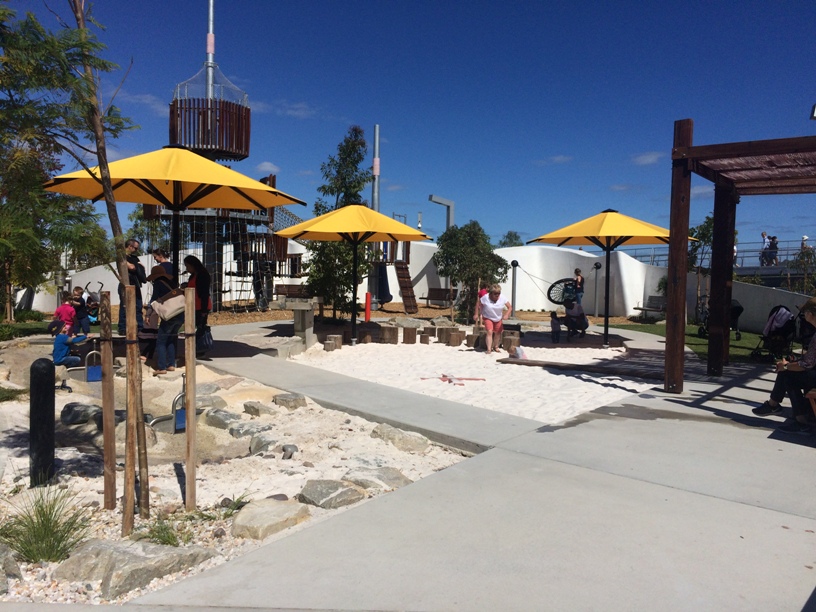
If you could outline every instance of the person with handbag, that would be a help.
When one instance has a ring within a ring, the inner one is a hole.
[[[146,279],[153,284],[153,292],[151,300],[151,306],[159,315],[160,320],[156,340],[156,368],[153,375],[157,376],[175,370],[176,360],[176,351],[178,332],[184,322],[183,295],[177,289],[171,275],[163,265],[159,264],[153,267],[150,274]],[[171,299],[182,304],[181,312],[177,312],[177,307],[171,309]]]
[[[195,287],[195,312],[196,334],[196,357],[201,358],[211,348],[213,342],[211,333],[207,324],[208,320],[208,315],[212,308],[212,301],[210,295],[210,275],[201,261],[193,255],[188,255],[183,259],[186,270],[190,275],[186,287]]]

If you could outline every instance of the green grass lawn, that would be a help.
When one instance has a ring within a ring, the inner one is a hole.
[[[741,340],[737,341],[732,330],[730,346],[730,362],[746,362],[751,361],[750,353],[759,345],[761,335],[748,332],[741,332]],[[708,360],[708,337],[702,338],[698,335],[699,325],[687,325],[685,333],[685,344],[703,360]],[[631,325],[616,325],[612,327],[654,334],[665,338],[667,326],[654,324],[633,324]]]
[[[0,340],[9,340],[13,338],[47,333],[47,328],[48,322],[44,321],[35,322],[30,320],[29,322],[18,322],[10,323],[4,322],[0,323]]]

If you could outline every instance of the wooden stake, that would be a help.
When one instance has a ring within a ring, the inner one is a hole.
[[[137,432],[136,421],[138,417],[135,401],[137,393],[137,372],[141,367],[139,356],[137,340],[137,327],[135,315],[135,287],[127,284],[124,292],[126,312],[126,335],[127,403],[126,426],[125,459],[125,477],[123,497],[123,512],[122,533],[124,537],[129,536],[134,526],[135,484],[135,475]]]
[[[101,292],[99,308],[101,351],[102,383],[103,453],[104,497],[104,508],[109,510],[116,509],[116,474],[115,419],[112,334],[110,300],[110,291]]]
[[[186,288],[185,293],[185,361],[186,375],[185,396],[186,438],[186,479],[185,490],[186,510],[190,512],[196,510],[196,377],[195,373],[196,363],[196,343],[195,288]]]

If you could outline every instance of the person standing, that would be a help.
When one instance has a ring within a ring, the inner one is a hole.
[[[560,343],[561,327],[561,322],[557,315],[557,311],[551,311],[550,315],[551,319],[551,339],[553,343]]]
[[[184,314],[183,312],[167,320],[160,320],[156,339],[156,369],[153,374],[157,376],[175,370],[176,360],[176,352],[178,332],[184,321]],[[151,302],[158,300],[170,293],[176,286],[171,275],[161,263],[152,268],[151,273],[146,279],[154,284]]]
[[[575,276],[574,279],[576,296],[575,299],[578,305],[581,305],[584,292],[585,278],[582,276],[581,269],[577,268],[574,271]]]
[[[78,331],[80,331],[86,335],[90,332],[90,322],[89,315],[85,299],[82,297],[83,291],[83,287],[75,287],[73,290],[73,294],[71,304],[74,307]]]
[[[155,248],[152,252],[153,257],[157,264],[163,267],[171,279],[173,279],[174,267],[169,258],[169,254],[165,250],[161,248]]]
[[[182,286],[195,288],[195,317],[197,348],[197,356],[200,357],[207,351],[202,347],[200,349],[200,341],[209,331],[207,327],[208,315],[212,308],[212,301],[210,295],[210,275],[200,260],[193,255],[189,255],[183,259],[186,270],[190,275],[187,284]]]
[[[70,333],[75,323],[76,316],[76,312],[71,302],[71,294],[64,290],[61,295],[61,305],[54,311],[54,319],[63,322],[66,327],[66,333]]]
[[[768,266],[768,251],[770,248],[770,240],[766,232],[761,232],[762,245],[762,249],[760,253],[760,266]]]
[[[140,242],[135,239],[128,239],[125,243],[125,256],[128,273],[128,282],[135,287],[136,303],[136,312],[137,332],[143,328],[143,304],[141,291],[141,287],[146,281],[146,275],[144,267],[139,260],[137,253],[140,247]],[[120,299],[119,310],[118,331],[120,335],[126,335],[126,317],[125,294],[125,285],[120,282],[118,287],[119,301]]]
[[[486,331],[486,348],[488,353],[500,351],[501,337],[503,330],[503,321],[508,318],[512,308],[511,304],[501,293],[501,288],[499,284],[493,284],[490,288],[488,293],[481,298],[477,304],[477,311],[474,316],[474,322],[482,318]]]

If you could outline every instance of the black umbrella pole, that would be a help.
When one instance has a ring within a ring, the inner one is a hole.
[[[353,250],[353,292],[352,315],[351,338],[351,343],[353,347],[357,342],[356,323],[357,325],[357,282],[358,260],[358,244],[352,244]]]
[[[605,301],[604,324],[604,331],[603,344],[605,348],[609,346],[609,311],[610,289],[610,280],[611,272],[610,268],[611,254],[611,250],[606,250],[606,267],[605,290]]]
[[[172,215],[171,230],[171,244],[173,273],[173,279],[178,285],[179,271],[180,231],[180,225],[179,212],[174,210]]]

